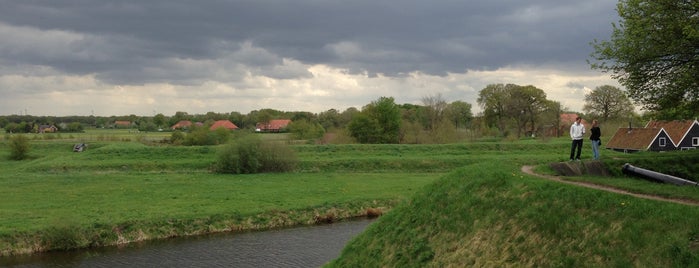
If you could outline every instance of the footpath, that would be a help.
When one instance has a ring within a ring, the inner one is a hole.
[[[620,189],[608,186],[585,182],[571,181],[562,179],[560,176],[555,176],[535,173],[532,166],[524,165],[526,166],[522,166],[521,171],[527,174],[539,177],[545,179],[561,183],[594,189],[598,190],[627,195],[635,197],[640,198],[655,200],[693,206],[699,206],[699,201],[668,198],[659,196],[644,194],[635,193]]]

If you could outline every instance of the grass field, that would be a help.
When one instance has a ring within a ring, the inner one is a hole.
[[[330,265],[339,267],[374,266],[651,266],[683,266],[697,263],[696,243],[699,239],[699,220],[695,207],[667,204],[546,181],[520,172],[521,165],[537,165],[539,171],[548,172],[545,164],[568,159],[569,139],[474,142],[442,145],[292,145],[300,161],[297,172],[278,174],[233,175],[214,174],[210,171],[219,146],[170,146],[159,143],[169,134],[93,130],[83,134],[31,137],[30,160],[10,161],[6,142],[0,142],[0,254],[25,253],[44,250],[94,246],[219,231],[271,228],[299,224],[310,224],[365,214],[374,209],[389,211],[346,248],[341,258]],[[623,176],[618,171],[623,163],[658,167],[660,172],[674,172],[683,177],[698,173],[699,153],[693,152],[624,154],[603,150],[603,161],[616,176],[606,178],[583,176],[564,179],[592,182],[644,193],[699,201],[699,189],[658,184]],[[87,141],[90,149],[81,153],[72,153],[72,144]],[[280,136],[264,136],[270,140],[285,140]]]
[[[699,267],[699,211],[697,207],[634,197],[550,181],[521,173],[520,169],[523,164],[544,165],[555,158],[539,152],[530,151],[529,157],[514,157],[510,162],[502,158],[498,161],[486,160],[458,168],[416,193],[408,203],[403,203],[373,224],[363,233],[348,244],[339,258],[330,263],[329,267],[662,267]],[[611,186],[632,192],[699,201],[699,188],[691,186],[682,187],[651,182],[620,175],[621,163],[627,162],[669,172],[676,172],[691,177],[699,162],[699,153],[692,151],[688,152],[624,154],[604,151],[603,161],[616,175],[612,177],[569,177],[564,179]]]

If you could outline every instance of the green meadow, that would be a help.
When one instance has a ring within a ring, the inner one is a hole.
[[[556,266],[574,267],[631,266],[657,267],[699,265],[699,211],[696,207],[643,199],[559,183],[520,172],[522,165],[534,165],[539,173],[552,173],[546,164],[567,160],[570,144],[567,138],[541,140],[489,141],[431,145],[291,145],[300,162],[295,172],[242,175],[218,174],[211,171],[221,146],[171,146],[163,143],[169,133],[136,133],[114,130],[92,130],[80,134],[29,135],[31,147],[29,160],[10,161],[6,137],[0,144],[0,255],[110,245],[152,239],[217,232],[266,229],[305,224],[319,224],[361,216],[383,215],[362,234],[350,242],[338,259],[328,265],[333,267]],[[699,189],[660,184],[624,176],[620,171],[622,164],[628,163],[696,180],[698,152],[647,153],[629,154],[603,151],[603,162],[614,176],[610,177],[579,176],[564,179],[612,186],[634,192],[699,201]],[[72,153],[72,146],[80,141],[90,145],[85,152]],[[266,135],[264,139],[285,143],[284,135]]]

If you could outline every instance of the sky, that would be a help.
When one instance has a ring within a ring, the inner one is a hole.
[[[169,116],[179,111],[191,114],[240,112],[244,114],[261,109],[318,113],[332,109],[360,108],[381,97],[393,97],[398,104],[421,104],[424,97],[440,96],[448,102],[463,101],[472,104],[474,114],[481,110],[476,101],[480,90],[491,84],[533,85],[570,110],[582,112],[585,93],[601,85],[621,86],[607,74],[591,69],[589,63],[593,40],[609,40],[613,23],[617,23],[616,0],[420,0],[136,0],[109,1],[105,0],[0,0],[0,115],[24,114],[46,116],[91,115],[99,116],[124,115],[151,116],[160,113]]]

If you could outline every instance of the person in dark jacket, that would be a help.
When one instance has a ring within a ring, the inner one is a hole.
[[[593,120],[592,122],[592,126],[590,130],[591,134],[589,139],[591,140],[593,155],[593,159],[597,160],[600,157],[599,152],[599,148],[601,145],[601,131],[598,125],[598,121],[597,120]]]

